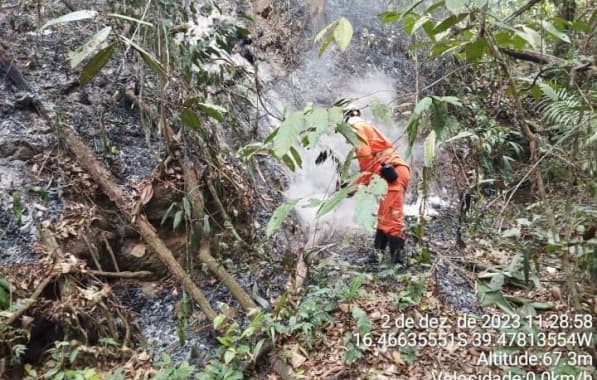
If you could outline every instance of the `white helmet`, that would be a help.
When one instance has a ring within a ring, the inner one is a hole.
[[[353,103],[349,103],[343,110],[344,120],[346,123],[351,117],[360,116],[361,116],[361,111],[359,107]]]

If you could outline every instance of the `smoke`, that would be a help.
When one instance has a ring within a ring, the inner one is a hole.
[[[284,106],[295,110],[302,109],[309,103],[323,107],[329,107],[339,98],[348,98],[362,108],[364,118],[373,122],[394,144],[404,158],[407,151],[404,121],[396,121],[391,125],[385,125],[374,119],[369,105],[375,98],[391,107],[395,100],[398,86],[409,81],[407,77],[396,73],[407,71],[406,59],[363,42],[363,36],[371,36],[372,26],[379,25],[376,15],[384,8],[382,2],[364,2],[360,4],[353,3],[350,9],[344,9],[347,2],[328,0],[326,7],[327,22],[344,15],[349,18],[355,29],[351,46],[344,54],[331,45],[322,57],[318,55],[317,47],[301,53],[301,64],[287,75],[273,75],[274,67],[260,67],[260,74],[272,75],[274,79],[269,81],[266,97],[277,114],[281,115]],[[329,159],[317,166],[314,161],[322,150],[332,150],[342,162],[351,148],[340,134],[329,133],[321,136],[319,148],[299,151],[303,160],[303,167],[289,174],[289,185],[285,196],[290,199],[302,199],[295,209],[303,224],[310,229],[312,237],[319,233],[317,240],[324,240],[334,234],[363,228],[356,224],[354,216],[355,203],[353,199],[344,200],[336,209],[318,220],[316,216],[317,207],[307,207],[312,199],[322,200],[328,198],[336,189],[338,178],[336,163]],[[421,144],[412,148],[410,159],[411,168],[422,167],[423,151]],[[407,207],[410,212],[418,213],[418,204]],[[353,174],[359,170],[355,160],[352,168]],[[374,30],[383,40],[384,31]],[[355,5],[359,6],[360,12],[355,12]],[[372,7],[376,3],[379,9]],[[417,186],[411,182],[411,187]]]

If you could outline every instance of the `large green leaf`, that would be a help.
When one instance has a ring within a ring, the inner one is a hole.
[[[467,60],[471,62],[477,62],[483,58],[485,54],[487,47],[487,42],[485,38],[481,37],[471,43],[466,45],[465,50],[465,55]]]
[[[336,130],[351,144],[356,147],[360,145],[361,141],[359,137],[355,132],[352,127],[350,127],[347,123],[343,122],[337,124]]]
[[[308,135],[308,140],[309,146],[314,146],[318,141],[322,133],[329,127],[329,123],[328,110],[323,108],[317,107],[313,109],[313,111],[306,116],[306,127],[312,131]]]
[[[144,61],[156,75],[163,79],[166,79],[166,70],[158,60],[152,55],[145,50],[140,46],[131,40],[125,37],[121,37],[124,41],[132,46],[141,56]]]
[[[73,52],[69,53],[69,59],[71,64],[71,68],[75,68],[77,66],[85,59],[93,53],[106,39],[110,35],[112,27],[106,27],[91,37],[88,41]]]
[[[100,70],[104,67],[111,57],[114,51],[115,44],[114,43],[99,51],[83,68],[81,72],[79,81],[81,85],[84,85],[94,78]]]
[[[378,176],[373,176],[373,177],[367,187],[360,186],[355,196],[356,205],[355,208],[355,218],[357,223],[371,231],[374,229],[376,221],[376,212],[378,208],[379,201],[379,197],[387,193],[387,182]]]
[[[413,116],[415,115],[419,116],[423,114],[425,111],[429,110],[432,104],[432,98],[430,97],[425,97],[419,101],[415,107],[413,114]]]
[[[355,218],[357,223],[361,226],[365,228],[369,231],[372,231],[374,229],[376,221],[376,212],[378,205],[378,200],[376,196],[370,193],[362,186],[357,192],[354,197],[356,202],[355,211]]]
[[[559,30],[551,23],[547,21],[543,20],[542,19],[541,24],[546,31],[551,34],[563,41],[567,43],[571,43],[569,36],[565,33],[564,33]]]
[[[436,134],[433,129],[429,134],[424,141],[424,166],[428,168],[432,168],[435,158],[435,150],[436,138]]]
[[[539,33],[533,29],[525,25],[521,25],[522,30],[518,30],[517,29],[516,34],[523,39],[533,48],[539,48],[541,44],[542,39]]]
[[[348,47],[352,38],[353,32],[353,28],[351,24],[345,17],[341,17],[338,22],[334,30],[334,38],[339,47],[341,51],[345,51]]]
[[[382,25],[383,25],[396,22],[400,20],[402,16],[400,12],[396,11],[387,11],[380,13],[378,16],[380,19]]]
[[[296,142],[298,137],[304,126],[304,115],[302,111],[297,111],[292,113],[282,122],[276,135],[273,139],[273,148],[274,152],[277,157],[283,157],[289,150],[292,145]]]
[[[197,102],[197,106],[208,116],[220,122],[224,122],[224,114],[227,112],[226,109],[220,106],[212,104],[207,103]]]
[[[392,113],[390,107],[377,98],[373,98],[370,104],[371,110],[375,118],[380,121],[386,125],[390,126],[393,124]]]
[[[290,199],[285,202],[279,206],[277,208],[274,212],[266,228],[266,234],[269,238],[283,223],[285,221],[289,214],[296,205],[298,203],[298,199]]]
[[[75,11],[51,20],[42,26],[41,30],[42,30],[50,26],[62,23],[66,23],[76,21],[93,18],[97,16],[98,12],[93,10],[81,10],[79,11]]]
[[[180,115],[181,120],[183,124],[197,131],[201,130],[201,123],[196,113],[190,109],[186,108],[184,109],[183,109]]]
[[[443,32],[447,30],[451,27],[455,25],[467,17],[468,17],[468,13],[464,13],[457,15],[453,15],[445,19],[432,29],[431,34],[435,35]]]
[[[349,192],[352,190],[350,186],[347,186],[334,194],[333,197],[323,202],[317,211],[316,216],[321,217],[326,214],[333,210],[338,204],[348,197]]]

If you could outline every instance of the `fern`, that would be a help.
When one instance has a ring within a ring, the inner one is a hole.
[[[597,118],[594,110],[593,105],[597,103],[597,91],[590,91],[587,99],[576,93],[564,88],[555,90],[550,86],[543,82],[540,87],[544,95],[536,108],[551,131],[555,132],[560,135],[565,135],[575,128],[579,128],[578,135],[580,143],[578,146],[580,153],[579,157],[583,157],[583,162],[582,167],[590,173],[597,171],[597,151],[594,147],[594,143],[597,139]],[[564,141],[565,145],[569,141]],[[574,135],[570,133],[570,137]]]

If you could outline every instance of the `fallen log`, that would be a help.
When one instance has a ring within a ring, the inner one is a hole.
[[[134,216],[131,212],[132,201],[114,181],[111,173],[103,167],[92,151],[85,144],[74,130],[70,128],[60,128],[58,132],[59,138],[77,159],[82,168],[86,170],[107,196],[117,207],[123,215],[140,234],[152,251],[156,253],[170,272],[180,283],[185,290],[200,307],[209,320],[214,320],[216,315],[202,291],[194,284],[192,280],[175,258],[171,252],[157,234],[153,227],[148,221],[145,215]]]

